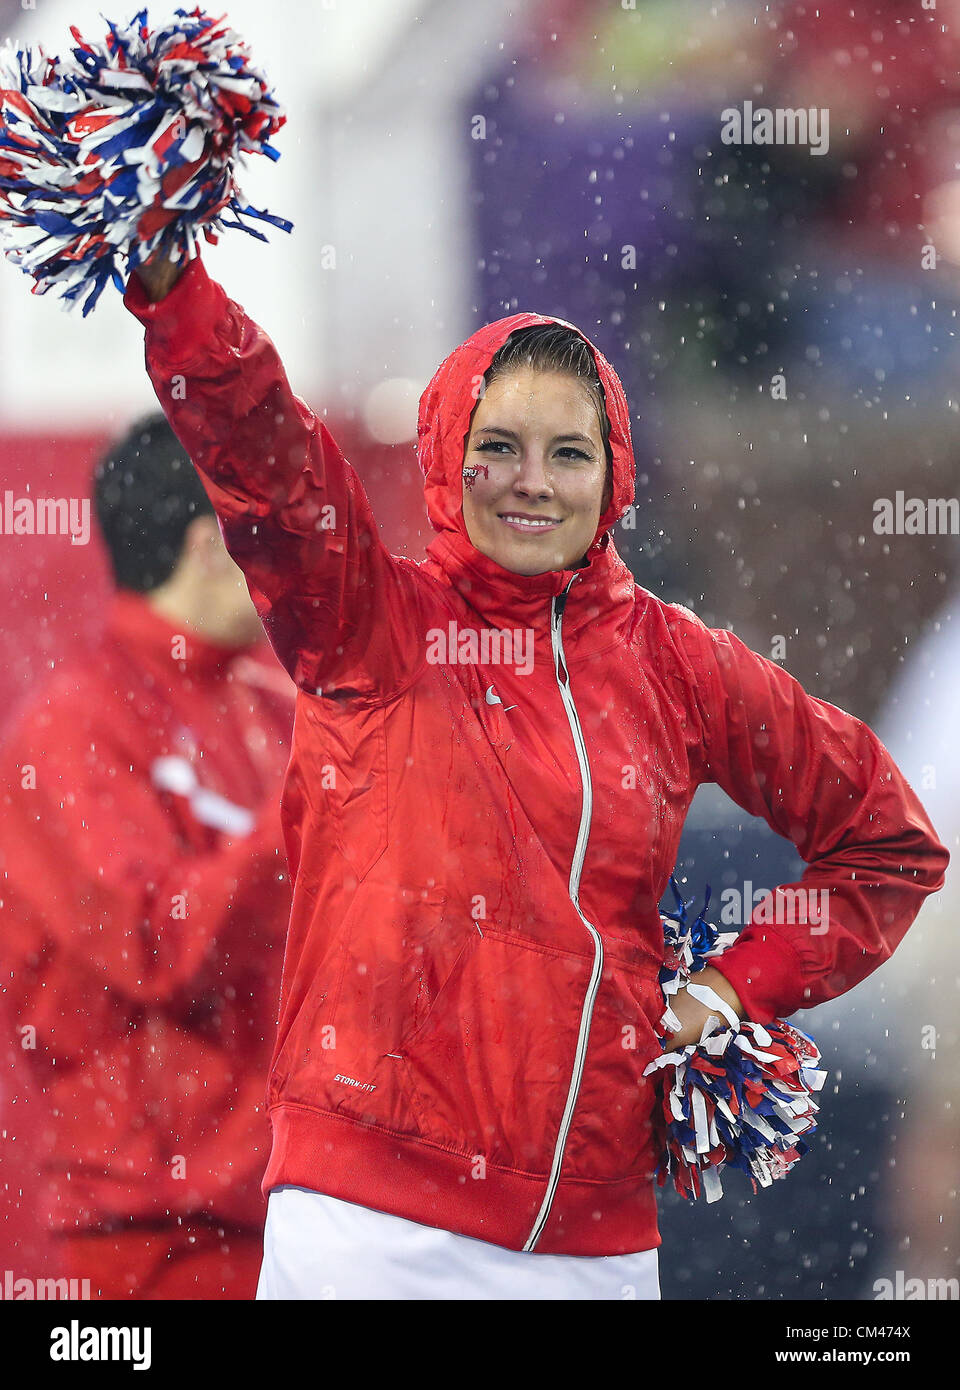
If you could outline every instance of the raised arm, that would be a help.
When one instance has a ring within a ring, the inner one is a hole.
[[[208,275],[199,255],[184,268],[159,263],[131,274],[123,303],[145,326],[146,367],[165,414],[198,471],[219,517],[227,549],[241,568],[277,656],[301,689],[382,699],[404,686],[416,671],[422,646],[416,614],[420,588],[414,564],[391,556],[381,542],[365,491],[326,427],[292,391],[273,342]]]
[[[927,896],[942,886],[948,857],[919,801],[879,739],[862,721],[807,693],[785,670],[755,653],[730,632],[709,629],[691,614],[679,612],[674,637],[689,666],[697,715],[690,748],[701,781],[715,781],[745,810],[766,820],[775,831],[792,841],[808,866],[798,883],[777,886],[770,904],[759,903],[737,941],[715,964],[737,992],[746,1017],[762,1024],[837,996],[854,987],[893,953]]]

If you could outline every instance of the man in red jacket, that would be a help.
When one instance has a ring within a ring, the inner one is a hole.
[[[11,729],[0,752],[0,868],[7,1003],[20,1050],[45,1094],[48,1117],[37,1157],[43,1213],[60,1246],[59,1275],[89,1280],[94,1298],[253,1298],[257,1285],[265,1205],[259,1190],[269,1137],[263,1099],[275,1023],[289,890],[277,809],[293,714],[293,686],[262,644],[260,623],[189,460],[162,415],[137,422],[97,469],[94,502],[118,587],[99,646],[62,667]]]

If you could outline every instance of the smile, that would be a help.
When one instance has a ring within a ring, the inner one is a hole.
[[[515,529],[525,531],[543,531],[555,528],[562,523],[556,519],[529,517],[518,514],[500,514],[500,519]]]

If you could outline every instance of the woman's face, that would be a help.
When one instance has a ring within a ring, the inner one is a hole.
[[[577,377],[523,368],[494,379],[476,406],[464,456],[463,517],[471,543],[505,569],[528,576],[577,566],[595,537],[599,519],[611,500],[598,406],[589,388]]]

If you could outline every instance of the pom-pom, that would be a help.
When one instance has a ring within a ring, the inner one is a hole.
[[[670,1007],[671,998],[688,983],[690,977],[704,968],[710,960],[736,939],[736,933],[722,933],[705,918],[711,891],[707,884],[703,906],[692,922],[687,919],[694,900],[685,901],[674,876],[670,875],[670,885],[677,907],[677,912],[660,914],[664,932],[664,962],[660,971],[660,983],[665,997],[666,1009],[660,1023],[661,1030],[677,1031],[681,1025]]]
[[[692,924],[687,922],[688,907],[671,878],[679,912],[663,915],[666,959],[660,976],[667,1007],[660,1028],[674,1032],[680,1025],[668,1001],[682,987],[722,1015],[724,1021],[710,1015],[698,1043],[661,1054],[646,1067],[644,1075],[661,1074],[665,1153],[656,1173],[660,1187],[671,1177],[678,1192],[687,1200],[701,1196],[701,1188],[709,1204],[722,1196],[721,1172],[727,1165],[748,1175],[754,1192],[786,1174],[809,1148],[802,1136],[813,1133],[818,1107],[812,1095],[822,1087],[827,1073],[819,1069],[820,1053],[810,1037],[782,1019],[765,1026],[739,1019],[713,991],[690,980],[735,938],[735,933],[721,933],[703,918],[710,898],[708,887],[703,908]]]
[[[84,296],[83,315],[89,314],[109,280],[123,293],[122,263],[128,272],[161,250],[172,260],[190,260],[198,253],[197,229],[214,245],[220,228],[236,227],[264,241],[267,237],[241,220],[247,215],[289,231],[293,223],[245,204],[235,177],[236,161],[251,151],[280,158],[268,139],[287,121],[262,72],[253,65],[244,44],[223,19],[214,20],[199,9],[175,11],[176,19],[151,32],[144,8],[127,25],[111,23],[102,42],[87,41],[73,27],[73,58],[52,58],[40,46],[0,51],[0,234],[7,256],[35,279],[34,294],[56,287],[69,308]]]

